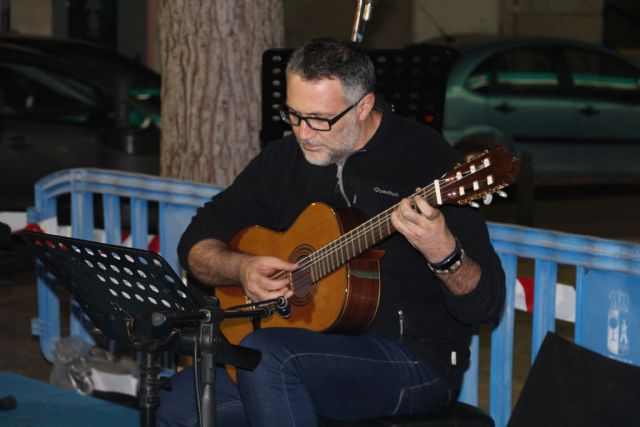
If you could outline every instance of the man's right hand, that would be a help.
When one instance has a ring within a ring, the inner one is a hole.
[[[274,257],[260,256],[244,256],[239,264],[239,274],[240,282],[247,296],[253,301],[258,301],[276,298],[282,296],[286,298],[293,296],[293,291],[291,288],[290,273],[299,268],[297,264],[287,262]]]
[[[283,296],[287,299],[293,295],[289,273],[299,268],[297,264],[287,262],[274,257],[264,256],[254,256],[232,250],[223,242],[215,239],[205,239],[194,245],[189,253],[188,263],[191,271],[202,283],[214,286],[240,284],[249,298],[253,301],[259,301]]]

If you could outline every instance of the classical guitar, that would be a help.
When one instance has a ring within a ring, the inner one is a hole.
[[[244,229],[235,236],[230,246],[236,250],[255,255],[268,255],[298,263],[301,267],[292,273],[278,272],[273,277],[289,275],[294,296],[288,300],[291,305],[291,316],[286,318],[276,315],[261,320],[260,327],[293,327],[321,331],[356,333],[363,331],[370,325],[376,314],[380,297],[379,260],[384,252],[372,247],[396,231],[391,222],[390,217],[397,204],[366,221],[353,209],[334,209],[322,203],[313,203],[305,209],[286,232],[277,232],[258,226]],[[504,149],[498,149],[484,154],[470,162],[460,165],[412,195],[424,197],[432,206],[447,204],[469,204],[478,199],[488,199],[515,180],[519,161]],[[246,319],[225,319],[220,328],[231,343],[237,343],[254,329],[255,324]],[[222,307],[227,308],[248,303],[241,286],[226,286],[215,289]]]

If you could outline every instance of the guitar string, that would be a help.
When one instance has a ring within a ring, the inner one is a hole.
[[[358,240],[363,236],[366,236],[373,229],[379,228],[382,223],[388,222],[390,215],[397,205],[394,205],[376,216],[346,233],[334,241],[314,252],[315,256],[312,256],[305,259],[306,264],[302,264],[300,269],[307,267],[311,264],[315,263],[337,252],[347,246],[349,241]],[[420,191],[411,196],[419,195]]]
[[[380,229],[380,224],[387,222],[387,228],[389,232],[386,237],[391,234],[390,226],[388,223],[390,215],[397,206],[396,204],[375,217],[371,220],[364,223],[314,253],[319,254],[314,258],[310,258],[312,262],[316,262],[323,258],[331,256],[339,251],[343,251],[345,247],[349,245],[352,240],[360,239],[363,235],[372,234],[371,230],[376,229]],[[461,179],[457,178],[450,177],[439,180],[441,193],[458,183]],[[421,189],[409,197],[422,196],[429,197],[435,195],[435,186],[432,184],[427,187]],[[462,178],[468,178],[468,176],[475,174],[486,168],[486,165],[481,164],[479,168],[468,172]],[[362,249],[359,253],[365,252]],[[375,241],[375,233],[373,237]],[[347,258],[350,258],[347,253]]]
[[[391,234],[390,225],[390,215],[397,206],[395,205],[381,213],[372,219],[364,223],[322,248],[312,254],[313,256],[305,258],[301,264],[299,269],[291,273],[291,280],[295,285],[297,291],[306,291],[313,286],[318,279],[314,280],[313,276],[313,265],[321,265],[320,272],[322,278],[344,265],[344,262],[337,262],[338,266],[334,267],[334,262],[330,258],[347,247],[347,255],[346,259],[351,259],[357,255],[354,250],[354,256],[349,256],[349,246],[356,238],[359,242],[364,235],[365,239],[365,249],[358,252],[359,254],[365,251],[371,246],[367,244],[366,235],[371,233],[375,242],[375,235],[370,232],[375,229],[380,229],[380,224],[386,223],[389,233],[385,236],[380,235],[381,239],[379,241]],[[427,198],[435,194],[435,186],[431,185],[426,188],[423,188],[409,197],[414,197],[419,195]],[[441,190],[445,190],[454,184],[459,181],[450,177],[440,180],[441,186]],[[279,272],[271,278],[278,279],[285,277],[290,273],[284,272]],[[474,172],[468,173],[468,175],[478,172],[482,168]],[[329,265],[329,259],[332,263]]]
[[[381,224],[386,224],[388,234],[384,236],[380,233],[380,240],[392,234],[390,216],[397,206],[396,204],[364,223],[346,233],[336,240],[314,252],[309,257],[305,257],[296,271],[290,273],[281,271],[271,277],[277,280],[285,277],[291,273],[291,280],[296,286],[296,290],[307,290],[319,279],[313,280],[313,265],[321,265],[321,277],[325,277],[345,264],[336,259],[338,265],[334,267],[332,257],[346,248],[347,260],[366,251],[371,245],[367,245],[366,235],[371,234],[375,242],[375,234],[371,232],[376,229],[381,230]],[[452,176],[439,180],[441,192],[459,183],[460,179]],[[411,195],[410,197],[420,196],[428,198],[435,194],[435,185],[431,184]],[[360,240],[364,235],[365,241],[365,248],[359,250],[357,254],[354,249],[354,255],[349,256],[349,247],[355,248],[351,242]],[[464,179],[482,170],[486,167],[483,163],[479,168],[473,171],[468,171],[463,175]],[[332,260],[329,266],[328,260]]]
[[[379,241],[392,234],[395,230],[390,223],[390,219],[391,213],[396,209],[397,204],[379,214],[375,217],[344,234],[341,237],[316,251],[302,261],[299,268],[295,271],[291,273],[292,282],[296,284],[296,290],[301,291],[307,291],[317,280],[313,280],[313,265],[322,265],[316,270],[321,270],[321,276],[324,277],[344,264],[344,262],[337,262],[338,265],[334,268],[334,261],[329,262],[334,255],[346,249],[346,259],[350,259],[367,250],[371,245],[367,245],[367,235],[372,235],[374,243],[376,240],[374,230],[381,230]],[[435,187],[433,184],[414,193],[410,197],[422,196],[428,198],[435,194]],[[357,251],[351,242],[356,241],[360,242],[363,236],[365,239],[364,248]],[[280,271],[271,278],[276,280],[286,277],[289,273]],[[446,183],[447,179],[443,179],[444,185],[441,185],[441,189],[445,189],[452,184]],[[382,230],[381,225],[386,225],[387,231],[386,235],[382,237]],[[354,254],[350,257],[349,252],[350,247],[354,248]],[[311,270],[310,274],[307,273]]]
[[[371,220],[364,223],[340,237],[339,239],[320,249],[313,254],[313,256],[306,258],[299,269],[292,273],[292,281],[295,285],[295,290],[305,295],[309,289],[318,281],[313,279],[313,266],[321,265],[315,270],[320,272],[320,276],[324,277],[341,267],[345,263],[337,259],[334,261],[335,255],[342,251],[343,255],[346,246],[346,259],[349,259],[365,251],[372,245],[368,245],[366,236],[372,234],[372,242],[376,241],[375,234],[371,232],[376,229],[381,230],[380,224],[386,224],[387,233],[384,237],[381,232],[379,241],[392,234],[390,220],[391,214],[395,209],[397,205],[394,205],[381,213]],[[419,195],[428,197],[433,195],[436,191],[431,191],[432,186],[414,193],[411,197]],[[359,246],[360,250],[356,251],[354,245],[349,242],[358,241],[359,243],[363,236],[365,237],[364,250]],[[353,256],[349,256],[349,247],[353,247]]]
[[[361,236],[366,236],[369,231],[385,221],[388,222],[388,219],[395,206],[394,206],[381,213],[371,220],[364,223],[344,234],[337,240],[330,243],[321,248],[299,262],[299,268],[295,271],[291,273],[292,281],[295,285],[296,290],[306,292],[316,282],[313,278],[313,266],[321,265],[320,270],[325,270],[328,272],[322,275],[322,278],[335,269],[331,269],[326,261],[344,247],[348,245],[348,241],[360,240]],[[288,273],[282,271],[271,277],[276,280],[286,277]]]

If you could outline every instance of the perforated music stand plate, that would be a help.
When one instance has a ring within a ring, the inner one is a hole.
[[[48,234],[24,231],[22,235],[46,267],[77,301],[96,327],[108,338],[118,341],[131,341],[132,326],[135,319],[149,319],[152,312],[169,311],[196,311],[205,305],[206,301],[203,295],[195,289],[184,284],[164,258],[157,254],[149,251]]]

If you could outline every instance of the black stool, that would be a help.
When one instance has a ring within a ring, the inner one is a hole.
[[[431,414],[397,415],[357,421],[338,421],[321,418],[318,419],[318,426],[321,427],[495,427],[493,419],[478,408],[474,406],[460,402],[456,402],[439,412]]]

